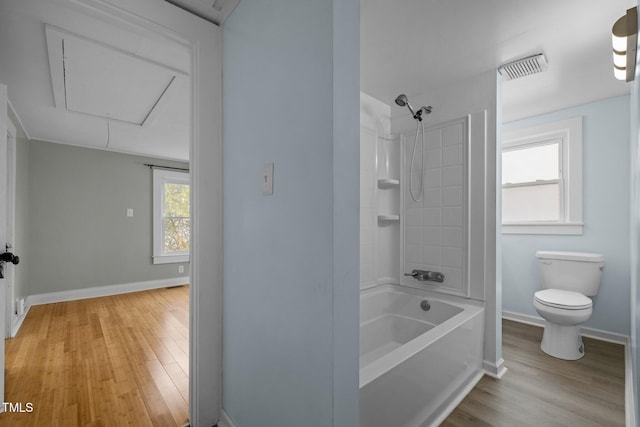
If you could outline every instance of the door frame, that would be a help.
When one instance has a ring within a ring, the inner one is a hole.
[[[7,87],[0,82],[0,154],[6,153],[7,147],[8,119],[8,108]],[[0,242],[3,246],[6,241],[5,231],[6,219],[6,193],[7,189],[6,180],[6,172],[4,162],[0,162]],[[5,340],[0,338],[0,399],[5,403]],[[5,313],[6,305],[4,300],[6,297],[5,285],[6,281],[3,277],[0,281],[0,330],[4,331],[6,322]],[[0,412],[4,412],[4,405],[0,405]]]
[[[17,129],[7,114],[6,119],[7,130],[6,131],[7,174],[6,203],[6,210],[7,214],[6,221],[7,227],[5,231],[6,235],[5,242],[0,242],[0,251],[4,251],[4,247],[5,243],[11,243],[14,247],[12,251],[15,253],[15,229],[16,207],[16,171]],[[5,270],[6,303],[5,312],[5,338],[11,338],[15,335],[13,326],[17,318],[15,310],[15,272],[14,268],[9,268]]]
[[[80,7],[88,14],[144,31],[149,31],[183,45],[191,51],[191,129],[190,136],[191,236],[189,309],[190,313],[189,332],[189,407],[190,425],[194,427],[216,425],[220,420],[222,395],[222,236],[222,35],[221,28],[165,1],[149,0],[67,0],[70,7]]]

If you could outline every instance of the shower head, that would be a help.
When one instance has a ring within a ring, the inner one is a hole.
[[[413,116],[415,116],[415,113],[413,109],[408,100],[407,96],[405,94],[401,94],[396,97],[395,102],[397,105],[402,107],[407,106]]]
[[[408,104],[408,100],[406,95],[404,94],[399,94],[395,100],[395,103],[399,106],[403,107],[407,105]]]
[[[422,114],[431,114],[432,106],[422,106],[416,113],[410,104],[406,95],[405,94],[401,94],[396,97],[395,102],[397,105],[402,107],[406,106],[410,111],[414,119],[419,120],[417,121],[422,121]]]

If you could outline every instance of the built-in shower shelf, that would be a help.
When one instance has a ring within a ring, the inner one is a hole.
[[[383,214],[379,214],[378,217],[378,221],[398,221],[400,220],[400,216],[399,215]]]
[[[399,186],[400,182],[398,179],[385,178],[383,179],[378,179],[378,187],[382,189],[390,188],[394,188],[398,186]]]

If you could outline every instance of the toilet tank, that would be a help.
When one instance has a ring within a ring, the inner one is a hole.
[[[587,296],[594,296],[598,293],[601,281],[602,272],[604,268],[604,258],[603,254],[576,252],[546,251],[537,251],[536,255],[544,289],[558,289],[578,292]]]

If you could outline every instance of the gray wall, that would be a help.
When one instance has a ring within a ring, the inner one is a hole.
[[[29,295],[102,286],[171,278],[186,275],[178,272],[178,264],[152,265],[152,188],[151,171],[143,163],[153,163],[187,168],[185,163],[162,161],[130,155],[32,140],[28,144],[28,173],[29,177],[28,228],[28,291]],[[126,217],[126,208],[134,208],[134,217]]]
[[[524,120],[505,124],[504,129],[513,130],[578,116],[583,116],[583,211],[584,231],[582,235],[526,235],[506,234],[502,235],[503,270],[503,310],[529,315],[537,316],[533,303],[533,295],[540,287],[535,254],[536,250],[555,250],[596,252],[604,254],[606,265],[599,294],[594,298],[594,309],[592,317],[585,323],[586,327],[627,335],[629,331],[630,308],[629,304],[630,280],[629,238],[630,234],[630,200],[629,140],[630,100],[628,95],[595,102]]]
[[[358,414],[358,282],[359,142],[358,27],[359,5],[357,1],[242,0],[223,27],[224,204],[223,406],[237,427],[268,426],[356,426]],[[274,193],[270,197],[261,195],[261,175],[263,164],[274,162]]]

